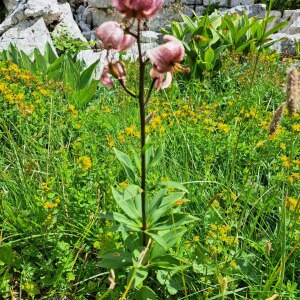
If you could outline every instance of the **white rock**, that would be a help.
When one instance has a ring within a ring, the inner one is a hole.
[[[24,6],[24,13],[25,19],[32,18],[36,18],[42,16],[47,24],[51,24],[54,21],[59,19],[61,13],[59,7],[57,0],[28,0],[26,4]]]
[[[109,8],[113,7],[112,4],[112,0],[88,0],[88,4],[93,7],[102,8]]]
[[[300,33],[300,10],[285,10],[282,18],[281,21],[288,21],[289,23],[288,25],[281,30],[279,31],[283,33],[294,34]]]
[[[271,46],[271,49],[283,54],[289,55],[295,55],[296,53],[296,44],[300,44],[300,33],[298,34],[291,35],[284,33],[277,33],[269,36],[273,40],[277,40],[278,42]]]
[[[17,48],[23,50],[26,54],[30,54],[34,49],[34,48],[38,48],[43,54],[44,52],[47,41],[51,45],[52,49],[55,49],[48,30],[44,21],[42,17],[37,20],[24,21],[16,26],[6,31],[0,38],[0,51],[7,49],[10,43],[14,44]]]
[[[142,32],[141,41],[143,43],[148,43],[157,42],[158,38],[159,40],[160,34],[154,31],[144,31]]]
[[[214,5],[218,5],[220,7],[228,7],[228,0],[203,0],[203,5],[205,6]]]
[[[271,29],[275,26],[281,22],[282,22],[281,17],[282,17],[282,13],[279,11],[275,10],[271,10],[270,12],[270,16],[274,16],[274,19],[269,23],[268,23],[267,27],[267,31]]]
[[[9,13],[13,11],[15,8],[17,3],[21,1],[19,0],[3,0],[3,2],[5,6]]]
[[[85,42],[87,42],[86,38],[83,36],[77,24],[73,18],[73,15],[69,3],[66,3],[59,5],[60,15],[59,24],[54,28],[53,32],[54,35],[59,36],[59,33],[65,29],[67,29],[71,36],[75,39],[79,39]]]
[[[231,7],[233,7],[241,5],[254,5],[254,0],[231,0],[230,8]]]
[[[137,44],[134,44],[122,57],[124,60],[133,61],[138,59],[138,49]],[[146,55],[146,51],[151,49],[157,46],[158,46],[158,44],[154,42],[155,43],[142,43],[141,45],[143,57],[147,56]]]
[[[242,5],[238,6],[228,9],[220,9],[221,14],[229,13],[230,15],[236,13],[237,13],[240,15],[242,15],[243,11],[250,17],[256,16],[256,17],[260,18],[265,17],[267,13],[266,6],[265,4],[255,4],[253,5]],[[214,14],[215,13],[211,14],[214,15]]]
[[[101,74],[104,67],[107,63],[107,51],[103,50],[99,52],[95,52],[92,50],[82,50],[84,51],[80,51],[77,55],[76,60],[83,60],[85,63],[87,68],[88,67],[92,64],[97,61],[99,61],[99,63],[96,67],[94,73],[94,77],[95,79],[99,79]],[[117,52],[110,51],[109,57],[111,61],[113,59],[118,60],[119,56]]]

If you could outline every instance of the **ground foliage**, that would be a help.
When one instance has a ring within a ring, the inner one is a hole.
[[[300,229],[299,225],[300,157],[299,149],[300,115],[285,116],[274,135],[268,135],[268,126],[277,107],[285,98],[284,87],[287,70],[291,61],[281,61],[279,56],[260,54],[254,77],[255,55],[242,56],[231,54],[222,59],[223,69],[212,77],[208,73],[203,81],[177,77],[169,90],[155,94],[149,110],[156,113],[147,130],[150,137],[159,144],[165,142],[166,153],[163,160],[148,177],[149,183],[161,180],[182,182],[189,189],[188,202],[182,202],[182,209],[199,218],[176,244],[173,250],[177,255],[190,260],[190,268],[169,271],[153,271],[146,285],[154,289],[160,299],[265,299],[276,293],[287,299],[300,298],[299,247]],[[108,250],[122,247],[121,236],[109,231],[112,222],[98,219],[98,212],[115,210],[110,187],[127,188],[126,175],[113,154],[114,147],[131,154],[134,146],[139,144],[139,133],[136,104],[121,89],[109,90],[99,87],[94,99],[87,108],[79,109],[67,101],[69,88],[46,77],[20,69],[12,62],[0,62],[0,69],[0,225],[0,293],[3,298],[37,298],[100,299],[109,286],[107,269],[100,267],[101,256]],[[127,269],[116,269],[116,286],[109,296],[113,299],[119,298],[125,290]],[[129,68],[129,84],[135,85],[137,75],[134,68]],[[135,299],[133,289],[127,299]],[[163,286],[158,291],[157,280]]]

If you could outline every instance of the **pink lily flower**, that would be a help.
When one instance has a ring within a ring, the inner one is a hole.
[[[135,38],[131,35],[129,34],[125,34],[124,31],[119,23],[112,21],[107,21],[109,22],[105,22],[99,26],[96,30],[96,35],[101,42],[102,42],[104,48],[108,50],[110,49],[114,49],[118,51],[121,51],[129,49],[133,44],[135,42]]]
[[[181,66],[180,62],[183,60],[185,52],[182,43],[176,38],[167,34],[164,38],[166,43],[147,51],[147,54],[153,64],[153,66],[150,72],[150,77],[156,79],[156,90],[168,88],[172,81],[172,73],[176,71],[186,73],[190,72],[188,68],[186,69]],[[164,80],[165,73],[167,78]]]
[[[120,11],[121,14],[128,18],[136,18],[138,19],[149,18],[155,15],[161,8],[163,4],[163,0],[113,0],[113,4],[116,9]]]
[[[110,88],[114,87],[114,84],[110,76],[108,75],[110,75],[115,78],[124,82],[126,78],[125,70],[125,66],[123,62],[119,61],[111,61],[113,62],[109,62],[104,68],[100,77],[100,81],[103,85],[108,87]]]

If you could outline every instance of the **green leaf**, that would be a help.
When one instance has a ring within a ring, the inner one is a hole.
[[[183,20],[187,25],[187,27],[188,27],[190,31],[192,31],[196,29],[195,25],[192,19],[188,16],[184,14],[181,14],[181,16]]]
[[[140,225],[135,222],[124,215],[116,212],[111,212],[113,213],[104,212],[106,213],[100,213],[99,216],[101,218],[112,220],[124,225],[130,229],[134,231],[140,230]]]
[[[205,51],[204,58],[205,63],[212,63],[214,61],[215,55],[214,50],[210,47]]]
[[[155,258],[150,261],[149,269],[150,268],[156,268],[174,270],[182,270],[183,268],[187,268],[191,266],[191,263],[181,258],[177,257],[176,257],[173,255],[164,255]]]
[[[186,228],[175,228],[177,229],[172,229],[170,230],[166,233],[162,235],[162,236],[168,247],[168,249],[172,248],[178,241],[179,243],[183,235],[186,231]],[[155,243],[151,251],[151,257],[152,259],[163,255],[166,253],[166,250],[157,243]]]
[[[57,56],[53,50],[50,44],[48,43],[50,42],[47,42],[45,48],[44,58],[45,58],[48,64],[53,64],[57,58]]]
[[[278,31],[289,24],[289,22],[287,21],[283,22],[282,22],[276,25],[271,29],[269,31],[265,32],[264,37],[265,38],[274,33]]]
[[[150,158],[150,159],[147,170],[148,170],[153,167],[157,165],[160,161],[163,156],[165,148],[165,145],[163,144],[161,144],[156,150]]]
[[[132,263],[132,254],[123,250],[117,249],[111,249],[113,250],[109,250],[103,255],[99,257],[102,258],[102,259],[99,264],[100,267],[109,268],[123,268],[131,265]]]
[[[10,245],[4,245],[0,247],[0,261],[1,261],[8,265],[13,265],[14,255],[13,256],[13,251]]]
[[[246,48],[252,43],[254,43],[255,39],[251,39],[253,40],[250,40],[244,43],[234,50],[234,53],[239,53],[243,52],[245,48]]]
[[[47,68],[47,63],[45,59],[42,55],[38,49],[34,49],[34,60],[36,65],[36,69],[39,71],[45,72]]]
[[[114,147],[114,151],[118,159],[123,165],[126,173],[128,177],[131,181],[131,182],[135,183],[136,182],[136,178],[134,170],[134,166],[131,160],[128,155],[123,152],[118,150],[115,148]]]
[[[78,89],[82,89],[88,86],[90,83],[93,77],[94,73],[94,71],[99,62],[98,60],[92,64],[80,74],[79,82],[77,87]]]
[[[159,235],[148,231],[148,232],[145,233],[148,235],[156,242],[157,242],[166,252],[169,248],[163,237]]]
[[[182,290],[184,285],[183,286],[182,277],[178,274],[176,273],[163,270],[159,270],[157,273],[157,278],[159,282],[163,285],[165,285],[168,291],[171,295],[175,295],[179,290]]]
[[[140,194],[140,187],[134,185],[130,185],[124,190],[126,191],[119,191],[114,188],[112,188],[112,190],[113,196],[117,203],[124,212],[128,217],[134,220],[139,219],[141,219],[141,212],[136,209],[135,202],[131,199],[133,199],[138,195]]]
[[[148,275],[148,271],[144,268],[139,268],[135,269],[132,269],[129,273],[127,279],[127,283],[128,285],[130,281],[133,277],[133,283],[131,287],[133,288],[137,288],[147,277]]]
[[[167,196],[167,190],[168,189],[164,188],[160,190],[155,194],[155,195],[151,201],[149,196],[147,199],[149,201],[148,206],[148,213],[149,213],[159,207],[163,198],[166,196]]]
[[[184,187],[185,186],[177,182],[171,181],[164,181],[166,182],[161,182],[158,184],[166,187],[169,188],[174,188],[178,190],[184,191],[184,192],[188,193],[188,190]]]
[[[151,230],[160,231],[168,230],[174,228],[178,228],[181,226],[183,226],[195,221],[199,220],[198,218],[193,216],[189,214],[184,214],[180,213],[178,214],[172,214],[172,216],[167,216],[167,217],[165,221],[166,222],[156,223],[154,227],[151,228]]]
[[[85,88],[78,90],[74,91],[71,97],[71,101],[69,101],[77,107],[77,108],[81,108],[87,105],[95,95],[96,90],[98,82],[93,82],[92,84]]]
[[[155,292],[150,288],[146,286],[144,286],[140,288],[135,295],[135,299],[138,300],[155,300],[157,298]]]

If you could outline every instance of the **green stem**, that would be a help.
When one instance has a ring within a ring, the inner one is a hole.
[[[142,207],[142,219],[143,241],[143,246],[147,246],[146,232],[147,228],[146,211],[146,158],[145,151],[146,135],[145,126],[146,128],[145,119],[144,93],[145,68],[145,65],[143,61],[141,45],[141,20],[138,20],[138,28],[137,41],[139,57],[139,93],[138,98],[139,102],[140,120],[141,128],[140,126],[141,134],[141,151],[140,155],[141,159],[141,187],[142,191],[141,195]]]

